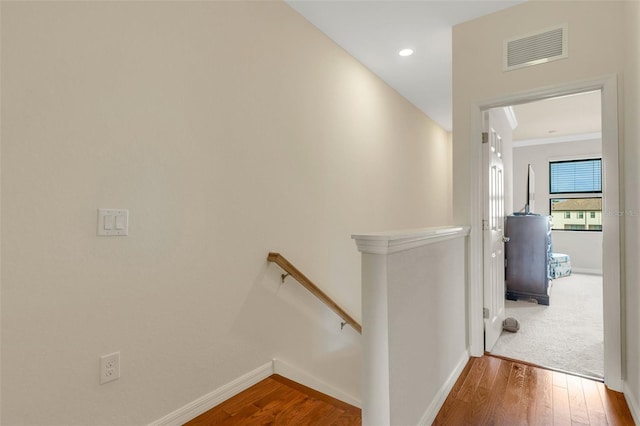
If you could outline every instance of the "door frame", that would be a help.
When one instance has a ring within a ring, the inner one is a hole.
[[[483,100],[471,105],[470,115],[471,119],[470,128],[471,180],[470,184],[471,228],[469,239],[468,275],[469,279],[469,303],[468,307],[469,333],[469,353],[473,356],[480,356],[484,355],[483,282],[484,273],[482,218],[482,145],[480,140],[482,129],[482,111],[496,107],[502,107],[595,90],[601,90],[603,178],[603,285],[604,352],[604,366],[605,384],[613,390],[622,391],[623,376],[622,363],[623,338],[622,333],[621,285],[622,281],[621,265],[621,233],[624,229],[624,219],[620,202],[620,171],[618,117],[618,88],[617,75],[608,75],[598,78],[549,86]]]

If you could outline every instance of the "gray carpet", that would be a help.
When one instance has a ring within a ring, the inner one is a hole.
[[[506,317],[512,317],[520,321],[520,330],[516,333],[503,332],[491,353],[532,363],[543,366],[597,378],[603,378],[604,362],[602,281],[601,276],[577,274],[553,280],[550,297],[550,307],[523,301],[506,301]]]

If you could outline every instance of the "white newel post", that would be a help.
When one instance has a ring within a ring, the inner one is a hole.
[[[397,365],[410,363],[405,359],[399,360],[398,351],[410,352],[413,348],[407,347],[407,333],[419,334],[420,330],[406,330],[407,319],[418,319],[416,327],[420,327],[421,310],[431,309],[430,301],[407,303],[406,298],[423,298],[425,289],[418,288],[432,285],[451,286],[457,300],[453,301],[464,318],[465,256],[465,238],[469,232],[469,227],[440,227],[380,233],[352,235],[362,256],[363,396],[362,406],[363,426],[389,425],[401,420],[393,411],[392,394],[394,387],[394,368],[400,377],[404,373],[400,370],[414,368],[410,365]],[[456,359],[466,355],[466,333],[463,317],[457,331],[453,329],[454,341],[452,356]],[[444,274],[462,259],[462,263],[457,265],[460,270],[442,279]],[[416,290],[416,295],[406,294],[398,297],[397,292],[407,290]],[[431,273],[438,284],[429,283]],[[427,345],[437,345],[439,342],[422,342]],[[450,262],[441,260],[441,256],[451,258]],[[421,410],[422,417],[426,406],[412,411]],[[392,348],[391,344],[402,346]],[[435,314],[443,317],[447,314]],[[424,339],[429,339],[427,332]],[[420,416],[413,423],[417,424]]]

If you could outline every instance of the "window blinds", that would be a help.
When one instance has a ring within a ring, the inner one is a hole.
[[[590,159],[588,160],[578,160],[568,161],[550,162],[550,194],[567,193],[591,193],[602,192],[602,159]]]

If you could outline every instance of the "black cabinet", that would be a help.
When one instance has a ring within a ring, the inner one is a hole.
[[[533,215],[511,215],[506,218],[505,236],[509,239],[505,246],[505,264],[506,298],[510,300],[524,299],[528,300],[535,299],[540,304],[549,305],[549,272],[551,252],[551,229],[549,216]]]

